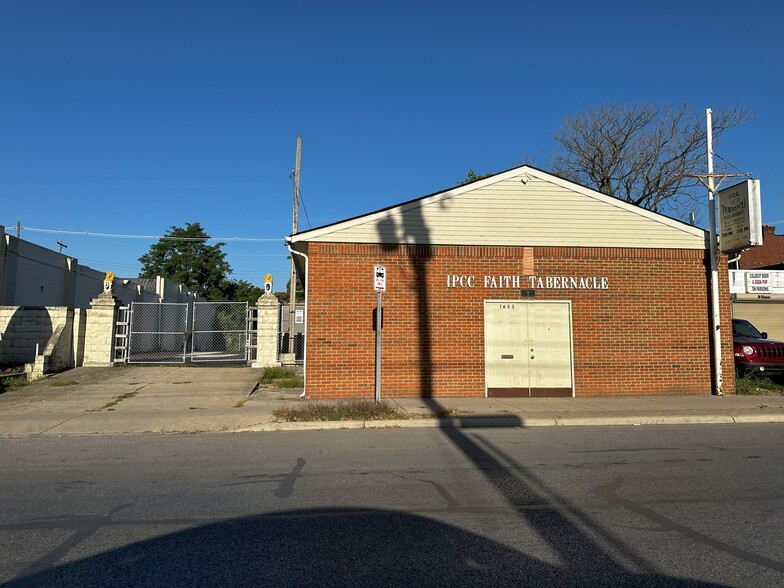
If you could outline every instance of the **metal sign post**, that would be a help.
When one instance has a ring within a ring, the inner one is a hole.
[[[382,320],[382,293],[386,291],[386,270],[384,266],[376,265],[374,268],[374,289],[377,293],[375,346],[375,402],[379,404],[381,397],[381,342]]]

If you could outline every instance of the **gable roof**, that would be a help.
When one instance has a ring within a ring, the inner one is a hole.
[[[292,245],[321,242],[388,244],[553,246],[706,249],[706,231],[606,195],[532,167],[524,165],[466,185],[456,187],[366,214],[292,235],[290,239]]]

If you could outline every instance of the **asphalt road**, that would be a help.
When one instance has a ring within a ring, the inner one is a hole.
[[[146,435],[0,439],[0,582],[15,586],[215,586],[219,585],[330,586],[694,585],[784,586],[784,428],[781,424],[521,429],[413,429],[181,435]]]

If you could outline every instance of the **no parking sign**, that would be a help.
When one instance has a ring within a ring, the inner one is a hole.
[[[386,291],[386,267],[379,265],[374,265],[374,290],[380,293]]]

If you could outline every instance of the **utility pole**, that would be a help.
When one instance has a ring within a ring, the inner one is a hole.
[[[294,354],[295,320],[296,296],[297,273],[293,254],[291,257],[291,271],[289,291],[289,327],[288,350],[288,354]],[[292,235],[296,234],[298,230],[298,208],[300,177],[300,168],[302,136],[297,135],[295,166],[293,177],[293,206]]]
[[[714,179],[712,135],[712,112],[709,107],[706,111],[707,143],[708,184],[710,227],[710,260],[711,280],[713,343],[715,378],[715,395],[723,395],[722,357],[721,350],[721,325],[719,309],[718,277],[717,262],[718,254],[716,228],[716,209]]]
[[[21,238],[21,222],[17,220],[15,228],[16,230],[16,238],[19,239]]]
[[[719,396],[723,395],[720,305],[718,286],[718,262],[719,254],[718,249],[716,213],[716,200],[717,190],[728,177],[751,177],[750,173],[714,173],[712,131],[712,111],[709,107],[706,111],[706,138],[708,174],[681,174],[680,177],[689,177],[698,179],[703,186],[708,189],[709,205],[709,234],[711,285],[711,311],[712,319],[711,323],[713,356],[714,362],[714,379],[715,385],[714,394]],[[714,182],[718,177],[718,185]]]
[[[706,139],[708,174],[682,174],[681,177],[696,177],[708,191],[709,204],[708,211],[710,223],[709,227],[711,311],[712,350],[715,383],[714,394],[719,396],[723,395],[723,385],[721,339],[721,327],[718,284],[718,247],[716,225],[716,194],[718,188],[727,177],[742,175],[746,176],[750,174],[714,174],[713,157],[712,126],[712,111],[709,107],[706,111]],[[715,185],[715,179],[718,175],[719,179],[718,186]]]

